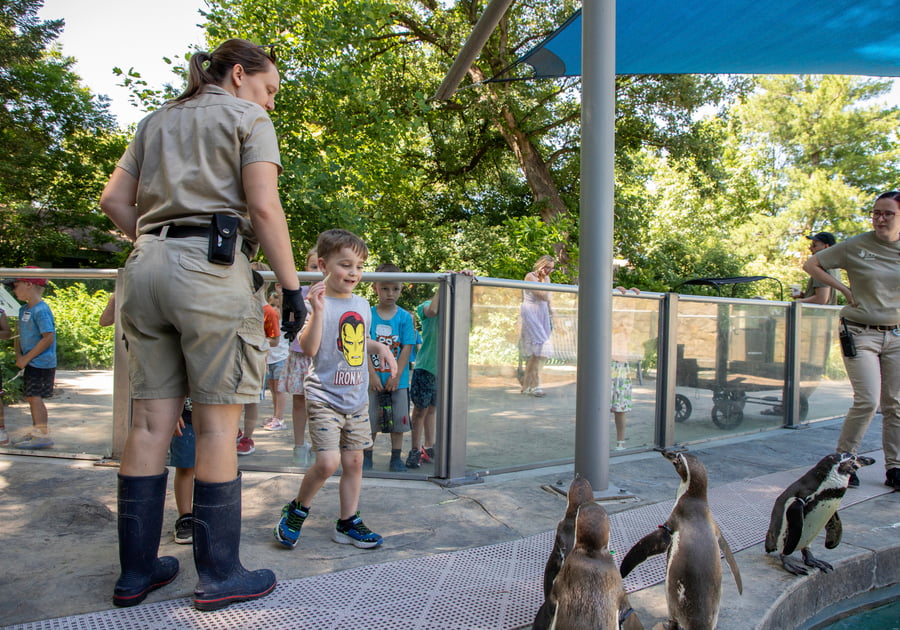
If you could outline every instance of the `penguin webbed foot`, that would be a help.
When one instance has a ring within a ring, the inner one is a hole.
[[[782,566],[790,573],[800,576],[809,574],[808,569],[790,556],[788,555],[781,555]]]
[[[825,573],[831,572],[834,570],[832,565],[824,561],[816,559],[808,549],[802,549],[801,551],[805,564],[808,566],[820,569]]]

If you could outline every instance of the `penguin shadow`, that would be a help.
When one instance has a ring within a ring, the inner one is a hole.
[[[809,568],[817,568],[826,573],[833,571],[832,564],[815,558],[809,547],[824,527],[826,549],[834,549],[840,544],[843,528],[838,512],[852,475],[860,468],[876,463],[873,458],[844,452],[828,454],[780,494],[773,507],[765,542],[765,551],[769,554],[777,552],[784,570],[795,575],[804,576],[809,574]],[[790,555],[798,549],[802,552],[802,563]]]
[[[532,625],[532,630],[589,630],[606,629],[643,630],[643,626],[628,602],[623,580],[609,551],[610,523],[605,509],[594,501],[592,487],[585,478],[577,475],[568,488],[566,513],[557,527],[553,548],[545,566],[543,585],[545,600],[539,609]]]
[[[709,508],[707,496],[708,481],[706,469],[700,459],[683,449],[657,449],[673,464],[681,479],[676,495],[676,501],[666,522],[636,542],[623,559],[619,570],[623,578],[642,562],[655,555],[666,553],[666,568],[665,589],[669,620],[665,627],[671,630],[682,628],[716,628],[722,592],[722,564],[720,559],[723,554],[734,578],[738,592],[742,594],[742,580],[736,561]]]

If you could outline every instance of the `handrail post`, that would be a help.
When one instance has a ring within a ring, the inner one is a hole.
[[[655,413],[655,445],[664,448],[674,445],[675,409],[677,373],[677,328],[679,299],[677,293],[666,293],[660,305],[657,374],[657,383]]]
[[[120,311],[122,301],[124,269],[118,269],[115,284],[114,360],[113,369],[113,417],[111,457],[117,460],[121,459],[129,429],[131,425],[131,404],[127,349],[122,334]]]
[[[466,456],[468,397],[468,366],[469,334],[471,327],[472,292],[473,278],[462,274],[452,273],[442,279],[439,289],[442,293],[439,325],[441,333],[438,351],[438,364],[437,423],[435,476],[448,486],[481,481],[466,473]]]
[[[784,428],[803,428],[800,409],[800,391],[801,363],[799,356],[801,345],[801,305],[795,301],[788,306],[786,313],[785,368],[784,372],[785,384],[782,405],[784,412]]]

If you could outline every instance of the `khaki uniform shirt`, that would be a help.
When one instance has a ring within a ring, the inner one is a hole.
[[[803,294],[803,297],[809,297],[815,294],[817,288],[824,287],[830,290],[829,299],[828,299],[825,304],[832,305],[837,305],[837,299],[838,291],[832,288],[828,285],[810,277],[808,280],[806,288]],[[828,273],[840,281],[840,276],[838,270],[828,269]]]
[[[867,232],[836,244],[815,254],[822,267],[829,269],[840,268],[846,271],[854,298],[858,306],[844,306],[840,314],[849,320],[869,325],[895,325],[900,323],[900,241],[886,242],[879,240],[873,232]]]
[[[233,96],[218,86],[206,85],[200,95],[186,102],[165,106],[145,118],[139,123],[134,139],[117,164],[137,179],[138,236],[170,223],[187,226],[207,226],[213,213],[232,213],[239,217],[241,235],[255,247],[258,243],[250,223],[242,179],[242,168],[248,164],[261,161],[275,163],[281,172],[280,157],[275,129],[265,110],[257,104]]]

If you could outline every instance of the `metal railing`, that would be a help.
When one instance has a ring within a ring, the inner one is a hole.
[[[827,378],[829,369],[835,370],[837,308],[790,303],[651,293],[613,297],[612,322],[598,322],[596,333],[613,336],[613,359],[627,366],[634,399],[627,416],[628,443],[624,452],[711,440],[743,433],[782,428],[801,428],[811,421],[843,415],[850,402],[850,387],[840,374]],[[403,478],[429,478],[446,484],[465,483],[493,473],[573,462],[576,422],[609,422],[609,417],[575,418],[576,387],[611,387],[605,382],[576,383],[578,287],[449,274],[364,274],[362,282],[385,280],[438,285],[440,293],[436,453],[434,465],[405,473],[370,471],[367,475]],[[554,342],[559,350],[544,368],[547,396],[539,399],[520,393],[518,378],[518,309],[523,289],[552,291],[554,303]],[[117,328],[108,455],[115,459],[121,454],[130,419],[126,354]],[[70,280],[119,279],[118,270],[46,269],[0,269],[0,277],[39,277]],[[243,469],[295,471],[301,468],[290,458],[290,444],[281,452],[275,443],[265,452],[239,460]],[[301,282],[311,282],[322,276],[306,272],[297,274]]]

